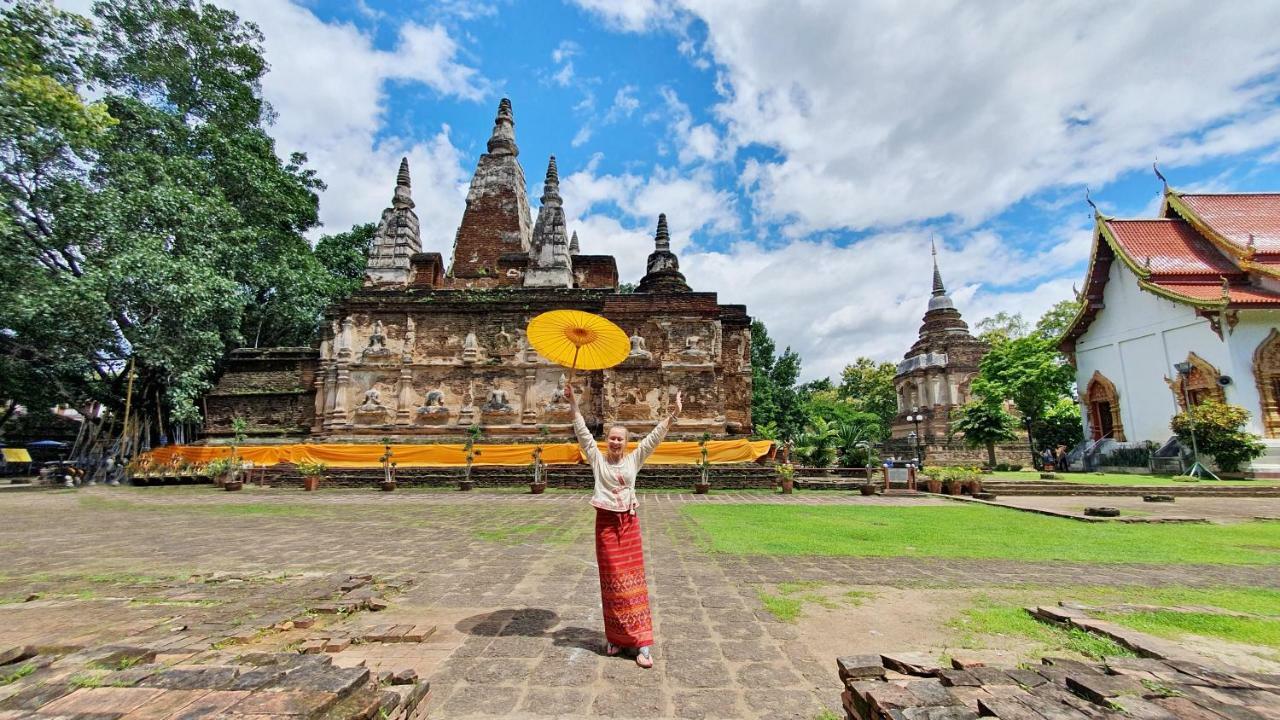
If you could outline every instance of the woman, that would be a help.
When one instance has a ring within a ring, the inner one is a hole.
[[[571,385],[566,385],[564,394],[574,411],[574,428],[580,447],[593,469],[594,491],[591,503],[596,508],[595,543],[600,579],[607,655],[617,655],[623,648],[636,650],[636,663],[643,668],[651,668],[653,664],[650,650],[653,640],[652,619],[649,606],[639,523],[636,513],[637,501],[634,489],[637,474],[645,461],[663,439],[682,408],[681,392],[676,393],[674,411],[660,422],[639,444],[633,452],[626,454],[627,432],[625,427],[614,425],[608,429],[606,453],[602,454],[586,426]]]

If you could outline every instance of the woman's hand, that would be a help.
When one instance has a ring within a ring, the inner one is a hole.
[[[564,396],[567,401],[571,404],[576,406],[576,396],[574,392],[571,384],[566,383],[564,390]]]

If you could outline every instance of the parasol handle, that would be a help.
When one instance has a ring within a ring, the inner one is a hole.
[[[575,346],[574,358],[571,366],[569,375],[568,382],[572,383],[575,375],[576,369],[576,363],[580,350],[580,346]]]

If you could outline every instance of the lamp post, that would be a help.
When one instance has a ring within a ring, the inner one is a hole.
[[[907,420],[913,423],[915,430],[908,435],[914,440],[914,445],[917,467],[922,467],[922,456],[919,429],[920,429],[920,423],[924,421],[924,415],[920,413],[920,408],[916,405],[907,416]]]
[[[1196,441],[1194,414],[1190,400],[1188,387],[1190,375],[1194,366],[1189,362],[1174,363],[1174,368],[1180,377],[1184,398],[1184,405],[1189,423],[1193,454],[1193,465],[1186,474],[1191,477],[1202,477],[1206,474],[1216,480],[1220,478],[1199,463],[1197,440]]]

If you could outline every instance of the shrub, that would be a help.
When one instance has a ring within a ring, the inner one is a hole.
[[[302,461],[297,464],[297,468],[300,474],[305,477],[322,477],[327,470],[327,465],[322,462]]]
[[[1009,470],[1015,472],[1021,471],[1024,465],[1020,464],[1009,464]]]
[[[1000,462],[995,465],[994,469],[1000,472],[1009,471],[1010,467],[1008,463]]]
[[[1185,447],[1191,447],[1191,432],[1193,419],[1196,444],[1201,452],[1212,455],[1219,468],[1227,472],[1237,472],[1242,464],[1260,456],[1265,452],[1265,445],[1259,441],[1258,437],[1244,430],[1250,414],[1243,407],[1207,400],[1191,409],[1189,418],[1187,412],[1180,413],[1171,420],[1171,428]]]

